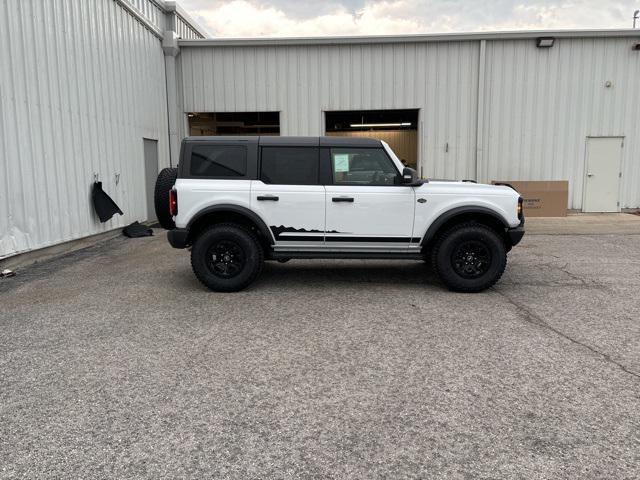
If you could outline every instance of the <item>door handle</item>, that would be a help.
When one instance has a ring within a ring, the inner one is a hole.
[[[587,176],[590,177],[594,176],[594,174],[592,173],[587,173]]]
[[[352,203],[354,202],[354,198],[352,197],[333,197],[332,200],[334,202],[345,202]]]
[[[276,196],[269,195],[267,196],[257,196],[257,200],[260,201],[278,201],[280,197]]]

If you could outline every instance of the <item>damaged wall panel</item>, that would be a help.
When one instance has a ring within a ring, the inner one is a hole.
[[[146,205],[143,138],[158,139],[159,168],[169,165],[164,60],[160,39],[114,0],[55,0],[44,2],[14,2],[0,0],[0,206],[0,258],[113,229],[147,217]],[[91,205],[91,189],[95,178],[102,182],[105,190],[124,211],[124,216],[115,216],[104,224],[100,223]]]

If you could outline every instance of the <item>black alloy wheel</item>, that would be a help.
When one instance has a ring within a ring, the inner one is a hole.
[[[242,225],[230,223],[223,223],[209,226],[196,234],[191,252],[191,264],[196,277],[211,290],[221,292],[233,292],[241,290],[253,282],[261,272],[264,261],[264,251],[254,232]]]
[[[455,271],[462,277],[468,279],[472,279],[477,278],[485,274],[489,268],[492,259],[490,251],[484,243],[476,240],[471,240],[462,243],[454,249],[452,256],[452,264]]]
[[[491,287],[501,278],[507,264],[506,246],[503,236],[497,231],[487,225],[474,222],[466,222],[454,226],[439,234],[431,252],[432,265],[440,280],[451,290],[459,292],[478,292]]]
[[[208,258],[207,265],[212,274],[225,279],[233,278],[241,272],[244,267],[246,261],[246,257],[241,247],[235,242],[228,240],[221,240],[210,247],[207,254]]]

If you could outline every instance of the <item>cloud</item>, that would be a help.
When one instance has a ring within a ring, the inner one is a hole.
[[[500,30],[582,28],[624,28],[630,26],[635,4],[633,0],[603,2],[599,0],[540,0],[527,2],[520,0],[495,0],[488,2],[465,0],[332,0],[325,1],[296,0],[181,0],[182,5],[209,29],[215,37],[308,36],[397,34]]]
[[[232,0],[216,8],[191,11],[194,15],[204,23],[215,36],[226,37],[294,36],[355,35],[370,34],[374,32],[391,34],[422,30],[423,26],[414,19],[389,15],[389,9],[407,2],[403,0],[373,5],[355,13],[337,5],[334,11],[307,18],[294,17],[275,7],[257,5],[246,0]]]

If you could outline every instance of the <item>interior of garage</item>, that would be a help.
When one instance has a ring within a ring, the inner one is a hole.
[[[377,110],[355,111],[329,111],[325,112],[326,135],[331,136],[366,137],[382,140],[389,144],[396,154],[410,167],[417,168],[418,145],[417,136],[418,117],[419,109],[405,109],[403,110]]]
[[[211,136],[234,135],[252,135],[275,136],[280,135],[280,125],[279,112],[209,112],[203,113],[193,112],[187,114],[189,123],[189,131],[191,136]]]

